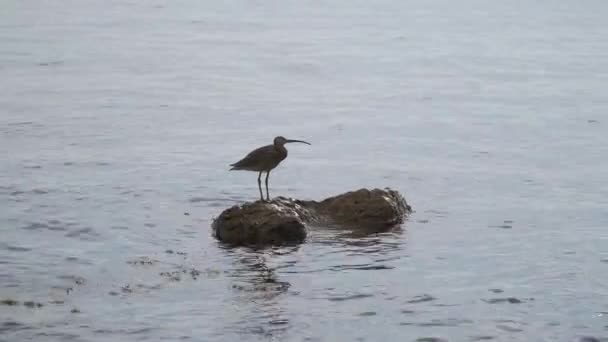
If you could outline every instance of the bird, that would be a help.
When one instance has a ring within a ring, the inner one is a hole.
[[[233,167],[229,170],[242,170],[259,172],[258,179],[258,185],[261,201],[264,201],[261,183],[261,177],[263,172],[266,172],[265,184],[266,186],[266,196],[268,201],[270,201],[269,195],[268,184],[269,175],[271,171],[278,166],[280,162],[287,158],[288,152],[284,145],[288,143],[301,143],[311,145],[310,143],[302,140],[287,139],[282,136],[278,136],[273,139],[273,144],[264,146],[256,149],[252,151],[239,161],[229,165]]]

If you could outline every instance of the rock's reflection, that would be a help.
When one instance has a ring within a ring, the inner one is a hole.
[[[394,226],[387,230],[378,231],[372,228],[368,229],[359,229],[353,230],[318,228],[311,235],[309,239],[312,244],[322,245],[328,247],[333,247],[329,253],[336,253],[351,252],[359,254],[368,254],[372,253],[385,254],[394,252],[401,249],[406,242],[405,231],[401,226]]]
[[[393,261],[405,256],[403,250],[406,245],[405,231],[399,227],[394,227],[391,231],[379,233],[373,232],[364,232],[360,230],[352,231],[321,229],[310,235],[309,244],[314,245],[315,257],[315,266],[310,272],[322,272],[326,271],[339,272],[349,270],[374,271],[394,268]],[[298,270],[301,272],[306,270]]]
[[[274,257],[280,257],[297,251],[297,245],[292,247],[270,248],[258,250],[247,248],[224,249],[231,258],[235,267],[228,275],[233,279],[232,288],[235,292],[235,304],[241,306],[243,315],[234,328],[238,333],[249,334],[255,334],[275,338],[285,333],[289,327],[288,312],[281,298],[292,285],[278,276],[276,270],[282,266],[270,267],[267,260]]]

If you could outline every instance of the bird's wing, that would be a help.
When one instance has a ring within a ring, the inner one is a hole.
[[[259,148],[252,151],[243,158],[237,162],[230,165],[236,168],[253,167],[267,160],[266,159],[271,157],[274,152],[274,145],[268,145]]]

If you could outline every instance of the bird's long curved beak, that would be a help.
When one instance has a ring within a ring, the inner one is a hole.
[[[289,143],[293,143],[297,142],[298,143],[302,143],[306,144],[311,145],[310,143],[305,141],[300,140],[296,140],[288,139],[284,142]]]

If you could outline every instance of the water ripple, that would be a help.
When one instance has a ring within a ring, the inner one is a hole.
[[[427,294],[424,294],[422,295],[415,296],[413,299],[407,301],[407,303],[409,303],[413,304],[418,303],[427,302],[436,300],[436,298],[432,296]]]
[[[472,325],[474,321],[466,319],[449,318],[447,319],[433,319],[429,321],[417,322],[403,322],[399,325],[413,326],[424,327],[455,327],[465,325]]]
[[[31,248],[24,247],[20,246],[10,245],[6,243],[0,243],[0,249],[4,249],[9,251],[18,252],[28,252],[32,250]]]
[[[354,270],[383,270],[392,269],[395,267],[383,265],[361,264],[359,265],[339,265],[330,267],[329,270],[333,271]]]
[[[447,340],[441,338],[433,337],[421,337],[414,340],[417,342],[447,342]]]
[[[516,304],[520,304],[524,302],[525,300],[520,299],[513,297],[505,297],[503,298],[498,298],[484,299],[483,301],[490,304],[499,304],[503,303]]]
[[[330,301],[337,302],[352,300],[367,298],[372,297],[374,296],[371,294],[354,294],[352,295],[345,296],[341,296],[326,298]]]

